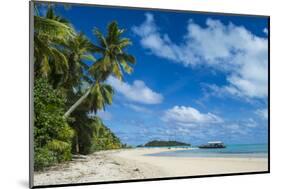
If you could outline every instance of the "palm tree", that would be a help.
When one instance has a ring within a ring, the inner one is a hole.
[[[135,64],[135,58],[131,55],[125,52],[126,47],[132,44],[131,40],[127,38],[122,38],[121,35],[126,31],[123,29],[119,29],[117,22],[114,21],[108,25],[107,32],[107,36],[103,36],[99,29],[96,28],[92,31],[98,40],[98,44],[95,48],[95,51],[101,53],[102,57],[96,61],[96,63],[90,68],[89,72],[102,81],[106,80],[111,73],[116,77],[121,80],[123,79],[123,72],[130,73],[132,72],[132,68],[129,64]]]
[[[54,78],[58,78],[58,80],[55,80],[54,86],[59,85],[60,82],[61,84],[63,89],[67,91],[68,92],[73,92],[73,88],[81,87],[82,86],[81,82],[85,79],[88,83],[90,81],[89,76],[85,75],[85,71],[89,70],[89,66],[84,62],[87,61],[95,62],[95,59],[91,53],[93,53],[93,45],[89,39],[84,35],[85,34],[80,33],[75,36],[75,37],[71,38],[61,45],[65,48],[63,48],[63,53],[66,55],[68,63],[68,68],[67,72],[63,75],[56,74],[54,75],[58,77],[51,77]]]
[[[79,107],[78,106],[75,112],[74,111],[72,117],[75,121],[76,122],[70,124],[76,132],[75,137],[76,149],[76,153],[78,154],[80,153],[79,138],[81,136],[80,133],[88,129],[84,127],[87,125],[88,112],[90,111],[96,113],[98,109],[106,108],[105,107],[105,105],[108,104],[110,105],[112,103],[112,99],[114,92],[111,86],[104,83],[101,83],[97,82],[91,89],[91,90],[86,99],[82,98],[78,99],[82,102],[81,103]],[[79,91],[75,94],[74,94],[69,97],[73,96],[75,98],[76,98],[80,96],[82,92],[80,91]],[[85,120],[82,120],[83,117],[85,117]],[[71,92],[68,93],[71,94]],[[71,100],[71,98],[68,99]]]
[[[74,30],[66,20],[60,17],[55,15],[53,7],[49,6],[46,15],[43,17],[38,14],[34,16],[34,48],[35,68],[35,72],[38,76],[41,74],[46,77],[53,71],[56,73],[61,74],[65,72],[68,68],[68,64],[66,56],[62,53],[60,45],[70,38],[76,35],[75,34]]]
[[[103,83],[111,74],[117,78],[121,80],[123,79],[123,71],[127,73],[132,73],[132,68],[129,64],[135,64],[135,58],[131,55],[125,52],[126,47],[130,45],[131,41],[127,38],[122,38],[121,36],[125,30],[123,29],[119,29],[116,22],[113,22],[108,25],[107,32],[107,37],[103,36],[101,32],[97,29],[94,30],[94,33],[98,40],[99,45],[94,45],[93,48],[94,51],[100,53],[102,56],[91,66],[89,70],[89,74],[92,79],[90,85],[83,95],[70,107],[64,115],[64,117],[68,117],[83,101],[89,97],[91,105],[91,109],[96,113],[98,109],[104,108],[106,104],[111,104],[112,100],[113,90],[110,86]]]

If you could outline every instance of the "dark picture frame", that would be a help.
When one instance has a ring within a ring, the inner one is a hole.
[[[119,183],[138,182],[154,181],[169,180],[179,179],[202,178],[217,177],[230,176],[248,175],[259,174],[263,174],[270,173],[270,16],[266,15],[258,15],[240,14],[217,12],[208,12],[200,11],[184,10],[164,9],[158,8],[136,7],[127,6],[105,5],[96,4],[76,3],[59,2],[47,1],[30,1],[29,4],[29,25],[29,82],[30,80],[29,87],[30,88],[29,95],[29,153],[29,188],[45,188],[54,187],[77,186],[90,185]],[[123,9],[157,11],[163,12],[186,13],[202,14],[213,15],[234,16],[253,17],[266,18],[268,23],[268,87],[268,113],[268,137],[268,170],[257,172],[256,171],[252,172],[234,173],[218,174],[204,175],[188,176],[172,177],[141,179],[135,179],[115,181],[94,182],[80,183],[61,184],[43,185],[33,186],[34,162],[34,144],[33,140],[34,114],[33,97],[34,75],[34,67],[33,69],[34,54],[33,50],[34,46],[33,43],[34,21],[33,17],[34,13],[34,3],[49,3],[63,5],[81,6],[98,7],[110,9]]]

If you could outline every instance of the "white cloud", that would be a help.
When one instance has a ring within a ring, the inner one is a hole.
[[[204,113],[206,114],[200,112],[196,109],[192,107],[178,106],[174,106],[173,108],[166,110],[162,119],[163,119],[163,121],[174,123],[180,126],[190,127],[194,127],[198,125],[207,124],[222,123],[223,121],[220,117],[208,112],[209,113]]]
[[[268,119],[268,109],[264,108],[266,109],[258,109],[255,113],[263,119]]]
[[[145,13],[146,19],[145,21],[141,26],[137,27],[135,26],[132,28],[133,32],[141,37],[141,41],[142,46],[146,48],[151,50],[153,54],[154,54],[161,57],[173,60],[177,60],[177,55],[176,57],[175,51],[172,47],[172,44],[170,44],[170,41],[167,35],[161,36],[156,25],[155,26],[154,18],[152,14],[147,13],[146,15]]]
[[[139,26],[135,26],[132,28],[133,32],[141,38],[140,42],[142,46],[156,56],[167,59],[185,66],[192,66],[204,64],[210,67],[223,71],[227,74],[227,78],[228,85],[224,86],[220,86],[229,94],[253,98],[262,98],[267,97],[267,93],[268,82],[267,78],[268,70],[268,46],[267,39],[255,35],[242,26],[237,26],[231,23],[227,24],[224,24],[218,20],[208,19],[206,21],[206,27],[202,27],[190,20],[187,25],[187,31],[180,44],[177,44],[172,41],[167,34],[161,33],[155,22],[153,15],[146,13],[146,20]]]
[[[231,130],[240,130],[240,126],[236,123],[231,123],[233,124],[230,124],[224,127]]]
[[[143,81],[139,80],[136,80],[131,84],[124,82],[121,81],[113,77],[109,77],[107,81],[110,85],[112,85],[115,90],[123,95],[128,99],[128,100],[145,104],[158,104],[162,102],[163,100],[163,96],[160,94],[154,91],[148,87],[146,85]]]
[[[252,118],[250,118],[246,120],[241,120],[237,122],[233,122],[227,123],[223,125],[223,128],[226,133],[237,134],[246,135],[253,131],[251,130],[259,126],[257,122]]]
[[[149,113],[152,112],[148,109],[144,107],[138,105],[132,104],[125,104],[126,107],[128,107],[133,110],[137,112]]]

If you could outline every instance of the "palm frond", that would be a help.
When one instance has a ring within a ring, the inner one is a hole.
[[[114,21],[110,23],[107,28],[108,34],[108,36],[106,38],[107,43],[109,44],[113,44],[117,42],[119,38],[118,31],[118,26],[116,21]]]
[[[129,66],[125,59],[121,59],[119,60],[121,65],[123,69],[126,73],[131,74],[133,70],[132,67]]]
[[[90,54],[83,54],[82,56],[81,54],[81,59],[87,60],[90,61],[95,62],[96,60],[94,56]]]
[[[48,77],[46,76],[49,75],[50,71],[51,71],[48,58],[47,56],[43,56],[42,60],[41,60],[39,68],[40,68],[40,71],[44,77]]]
[[[109,85],[102,83],[96,82],[94,86],[92,88],[90,94],[88,98],[88,102],[90,110],[96,113],[98,110],[103,109],[105,108],[105,104],[106,105],[112,104],[112,100],[114,92],[113,88]]]
[[[52,57],[54,59],[55,65],[55,69],[56,67],[55,72],[58,74],[62,74],[66,72],[68,70],[69,66],[68,67],[68,62],[64,54],[59,51],[58,49],[51,47]]]
[[[120,80],[122,80],[123,79],[123,75],[121,70],[116,60],[115,62],[114,60],[112,72],[115,77]]]
[[[38,16],[34,16],[34,24],[35,32],[39,34],[37,35],[45,35],[49,36],[53,38],[65,38],[74,37],[75,33],[73,29],[69,26],[63,23],[58,22],[58,21]]]
[[[121,39],[118,43],[117,46],[122,49],[132,44],[132,41],[131,40],[127,38],[125,38]]]
[[[107,42],[105,38],[101,32],[98,28],[95,28],[93,31],[93,33],[97,38],[99,42],[99,43],[103,48],[107,48],[108,47]]]

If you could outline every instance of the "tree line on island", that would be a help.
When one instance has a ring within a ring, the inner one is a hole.
[[[127,53],[127,47],[132,44],[130,39],[123,37],[125,30],[120,28],[115,20],[107,25],[107,33],[103,34],[98,28],[93,27],[93,34],[97,42],[93,43],[85,34],[76,31],[69,21],[55,14],[55,9],[54,5],[48,4],[47,12],[43,15],[39,10],[43,4],[37,3],[34,7],[34,90],[34,168],[36,171],[52,165],[72,159],[72,154],[88,154],[98,150],[115,149],[126,147],[120,140],[104,123],[97,113],[113,103],[114,89],[106,81],[110,75],[122,81],[124,72],[129,74],[133,71],[132,67],[135,63],[135,57]]]
[[[172,141],[168,140],[170,141],[158,140],[152,140],[154,141],[150,141],[143,145],[139,145],[136,147],[168,147],[183,146],[190,146],[192,145],[187,143],[176,141]]]

